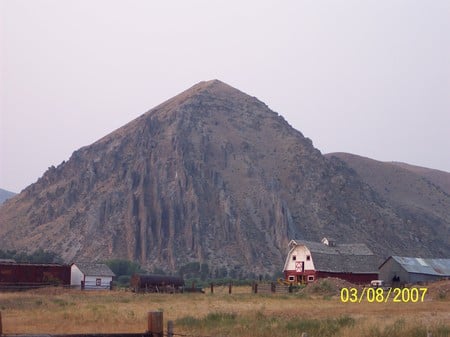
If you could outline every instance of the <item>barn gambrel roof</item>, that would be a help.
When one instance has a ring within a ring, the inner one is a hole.
[[[115,275],[107,265],[102,263],[91,263],[81,262],[79,263],[75,263],[72,265],[76,265],[81,272],[86,276],[99,276],[110,277],[114,277]]]
[[[372,251],[364,244],[357,243],[355,244],[337,244],[334,246],[329,246],[322,243],[303,240],[292,240],[289,245],[292,248],[298,245],[303,245],[307,247],[311,253],[315,269],[315,270],[319,271],[341,273],[378,273],[378,257],[374,255]]]
[[[450,259],[446,259],[438,258],[440,259],[426,258],[410,257],[390,256],[380,267],[380,268],[391,258],[400,264],[408,273],[412,273],[430,275],[446,277],[450,277]]]

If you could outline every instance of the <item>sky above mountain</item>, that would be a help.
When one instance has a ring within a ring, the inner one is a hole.
[[[384,161],[397,161],[449,171],[450,79],[450,2],[446,0],[316,1],[173,1],[167,2],[133,1],[116,1],[2,0],[0,8],[0,187],[17,192],[37,180],[47,168],[68,159],[73,151],[100,138],[197,82],[217,78],[267,103],[271,109],[283,115],[291,125],[313,140],[315,146],[324,153],[340,151],[353,153]]]

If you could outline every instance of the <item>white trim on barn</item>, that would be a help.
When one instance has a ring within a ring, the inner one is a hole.
[[[94,290],[108,290],[111,288],[111,284],[112,280],[115,275],[107,265],[98,263],[73,263],[71,266],[71,287],[80,287],[81,289]]]
[[[286,259],[284,267],[284,271],[290,270],[295,271],[296,274],[301,275],[305,274],[306,275],[305,271],[313,271],[316,269],[314,265],[313,261],[311,257],[311,252],[306,245],[298,245],[293,239],[290,244],[290,250]],[[294,275],[288,275],[288,282],[299,282]],[[312,282],[314,279],[314,274],[313,277]]]

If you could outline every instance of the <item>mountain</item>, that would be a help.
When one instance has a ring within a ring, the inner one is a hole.
[[[10,198],[16,194],[16,193],[5,190],[0,188],[0,204],[1,204],[6,200]]]
[[[450,173],[442,171],[396,162],[383,162],[348,153],[330,153],[325,156],[331,158],[338,158],[343,161],[350,167],[374,190],[393,207],[398,214],[409,223],[422,223],[424,227],[429,227],[435,230],[437,235],[439,234],[450,237]]]
[[[419,175],[430,181],[432,183],[440,188],[449,195],[450,193],[450,173],[439,170],[421,167],[399,162],[391,162],[391,164],[399,166],[403,168]]]
[[[49,169],[39,180],[0,207],[0,247],[30,250],[45,248],[59,253],[66,261],[83,260],[99,260],[116,257],[138,261],[145,267],[173,271],[190,262],[207,263],[212,274],[224,271],[236,275],[268,273],[281,270],[290,239],[320,240],[325,235],[334,237],[338,242],[363,242],[382,257],[392,254],[401,255],[446,256],[450,255],[448,224],[425,223],[420,219],[406,217],[340,159],[324,157],[312,143],[262,102],[218,80],[197,84],[92,144],[75,151],[69,160]]]

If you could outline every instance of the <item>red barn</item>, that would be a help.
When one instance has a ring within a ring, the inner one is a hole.
[[[0,262],[0,288],[5,289],[21,289],[32,288],[49,285],[70,285],[71,270],[69,265],[49,264],[30,264],[22,263]]]
[[[302,240],[292,240],[289,244],[290,249],[284,267],[285,280],[290,283],[305,283],[314,282],[317,278],[334,277],[343,279],[353,283],[364,284],[378,278],[378,259],[365,244],[336,244],[334,240],[324,238],[321,243]]]

